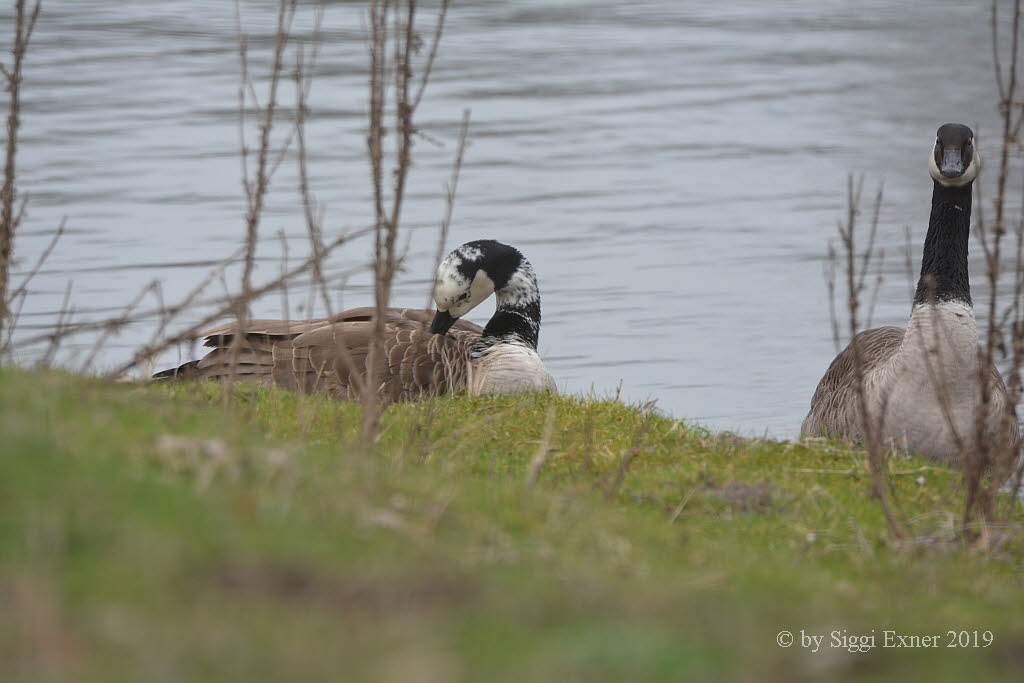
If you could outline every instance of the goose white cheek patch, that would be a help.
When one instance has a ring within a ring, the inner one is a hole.
[[[436,307],[440,311],[446,311],[452,316],[457,318],[464,315],[488,298],[494,291],[494,283],[483,270],[478,270],[472,282],[467,282],[466,278],[455,268],[447,264],[442,264],[435,284],[433,296]]]
[[[494,283],[488,275],[482,270],[478,270],[472,282],[469,287],[469,297],[456,302],[448,311],[454,317],[461,317],[484,301],[494,293],[495,289]],[[466,292],[464,288],[460,295]]]

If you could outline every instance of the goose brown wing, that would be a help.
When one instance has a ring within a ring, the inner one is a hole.
[[[405,318],[386,322],[383,357],[377,359],[378,389],[387,400],[397,401],[464,390],[467,381],[470,348],[479,335],[465,330],[450,331],[447,335],[433,335],[424,323],[416,323]],[[356,320],[337,323],[319,328],[274,348],[274,383],[307,391],[322,391],[341,398],[357,398],[366,382],[370,346],[372,342],[373,321]]]
[[[256,319],[246,321],[243,343],[234,348],[234,341],[239,329],[238,321],[203,330],[196,337],[204,339],[203,346],[213,349],[202,358],[155,374],[156,379],[222,379],[230,376],[239,380],[272,385],[273,349],[276,344],[288,341],[306,332],[330,324],[330,320],[325,318],[305,320],[278,320]]]
[[[245,328],[247,340],[270,341],[281,341],[287,339],[293,339],[298,336],[335,323],[346,322],[362,322],[373,321],[375,307],[356,307],[331,316],[304,320],[283,320],[257,319],[246,321]],[[408,308],[389,308],[386,313],[387,324],[399,327],[429,327],[434,315],[434,311]],[[201,331],[196,337],[204,338],[204,345],[211,348],[217,348],[230,345],[239,327],[237,321]],[[482,327],[467,321],[459,320],[453,325],[452,330],[482,333]]]
[[[200,359],[157,374],[158,378],[226,379],[276,385],[303,392],[322,391],[341,398],[355,398],[360,394],[367,374],[367,360],[372,338],[374,307],[363,307],[348,310],[331,317],[306,320],[247,320],[243,342],[236,346],[237,322],[209,329],[200,334],[211,351]],[[385,322],[384,357],[378,360],[379,390],[390,400],[404,400],[465,389],[468,372],[469,349],[483,330],[473,323],[458,321],[446,335],[433,335],[428,329],[435,312],[421,309],[388,309]]]
[[[866,374],[892,357],[900,347],[905,333],[903,328],[888,326],[863,331],[857,334],[848,346],[833,360],[818,385],[812,398],[810,410],[802,425],[801,436],[819,436],[826,435],[841,436],[857,441],[861,430],[859,409],[856,392],[856,348],[860,353],[863,370]]]

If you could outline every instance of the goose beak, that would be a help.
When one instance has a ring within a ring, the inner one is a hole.
[[[952,178],[960,177],[965,171],[961,151],[958,147],[953,149],[944,149],[940,168],[940,172],[943,177]]]
[[[447,311],[437,311],[431,324],[431,332],[434,334],[444,335],[452,326],[456,321],[456,318],[452,317]]]

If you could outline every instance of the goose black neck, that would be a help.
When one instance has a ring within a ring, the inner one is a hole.
[[[501,301],[501,296],[499,291],[497,307],[494,314],[488,322],[480,338],[488,346],[501,342],[522,344],[536,350],[539,338],[539,332],[541,317],[540,300],[538,296],[529,301],[510,303]]]
[[[972,306],[968,272],[968,248],[972,201],[972,183],[957,187],[948,187],[933,180],[934,186],[929,226],[924,246],[921,271],[913,305],[928,303],[957,302]]]

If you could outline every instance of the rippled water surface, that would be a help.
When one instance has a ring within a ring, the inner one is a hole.
[[[671,414],[746,433],[795,434],[817,380],[834,354],[823,270],[825,248],[842,213],[848,173],[865,174],[867,187],[886,184],[879,238],[888,254],[875,322],[902,323],[909,309],[903,230],[909,225],[915,263],[926,227],[931,188],[925,162],[938,124],[958,120],[978,127],[983,155],[996,156],[984,133],[996,130],[987,3],[608,2],[593,0],[562,2],[454,2],[432,82],[417,118],[423,129],[404,213],[410,256],[394,297],[396,305],[423,305],[461,111],[472,110],[472,128],[448,247],[476,238],[495,238],[520,246],[540,274],[544,308],[541,350],[560,385],[570,391],[613,392],[618,382],[629,400],[653,398]],[[156,277],[168,303],[185,295],[215,263],[238,247],[243,232],[237,104],[238,62],[233,2],[50,1],[40,19],[26,73],[20,187],[31,194],[28,217],[16,247],[24,269],[38,256],[54,224],[67,215],[68,233],[33,286],[20,320],[22,338],[53,324],[69,282],[75,321],[111,315]],[[367,225],[371,216],[369,173],[364,151],[366,75],[365,19],[361,3],[327,3],[308,134],[313,178],[330,234]],[[263,227],[257,281],[280,273],[283,230],[292,264],[307,251],[294,165],[287,159],[275,178]],[[256,72],[261,68],[273,36],[273,4],[243,1],[242,16]],[[154,333],[155,319],[133,325],[102,348],[98,363],[109,367],[123,361]],[[329,266],[337,273],[366,260],[370,246],[364,239],[335,254]],[[368,278],[356,275],[345,284],[343,305],[369,304]],[[285,306],[276,294],[255,304],[257,317],[280,317]],[[292,316],[307,302],[306,291],[292,287],[288,301]],[[312,14],[300,15],[296,32],[307,37]],[[92,340],[82,339],[65,350],[87,354]]]

